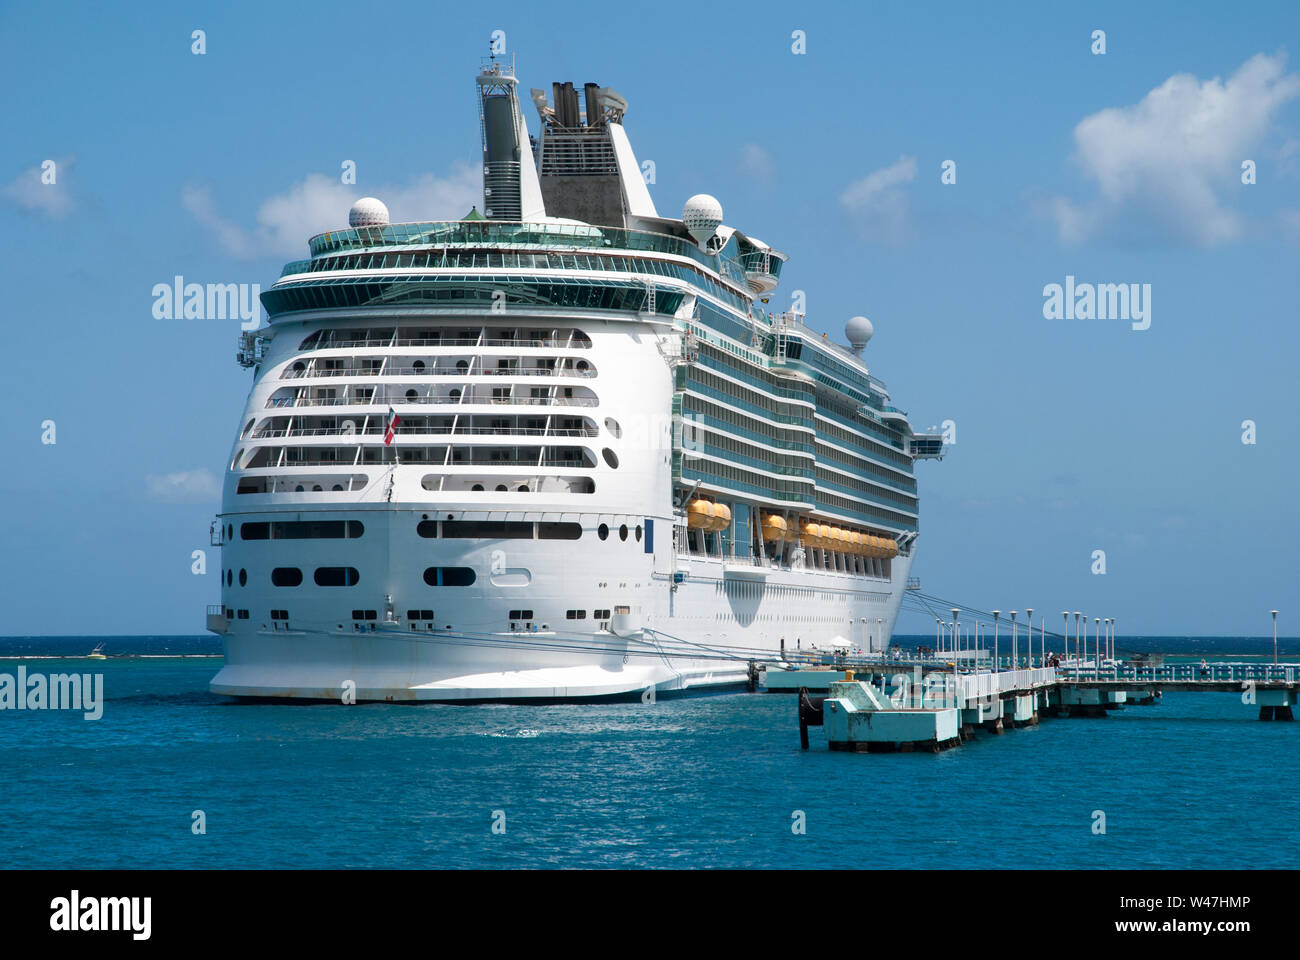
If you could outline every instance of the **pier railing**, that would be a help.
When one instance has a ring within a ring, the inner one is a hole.
[[[1067,682],[1105,682],[1200,683],[1213,684],[1236,683],[1281,683],[1294,684],[1300,681],[1300,664],[1263,664],[1255,662],[1216,662],[1203,665],[1195,663],[1167,664],[1157,667],[1128,664],[1104,664],[1100,666],[1086,664],[1071,664],[1058,668],[1060,679]]]

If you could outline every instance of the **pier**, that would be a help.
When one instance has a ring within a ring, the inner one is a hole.
[[[1130,704],[1148,706],[1157,702],[1165,691],[1229,692],[1241,695],[1243,706],[1257,707],[1259,720],[1293,720],[1293,707],[1300,692],[1300,664],[1219,663],[1202,665],[1190,663],[1150,666],[1126,663],[1095,664],[1085,662],[966,671],[954,664],[921,659],[843,662],[834,669],[767,669],[764,687],[770,692],[797,692],[801,747],[808,749],[808,727],[824,726],[830,749],[853,752],[938,751],[960,745],[980,730],[995,735],[1015,727],[1037,724],[1042,717],[1099,717]]]

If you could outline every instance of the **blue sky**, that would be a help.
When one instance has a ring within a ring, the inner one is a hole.
[[[805,290],[809,324],[838,337],[848,316],[867,314],[877,327],[865,358],[919,428],[954,420],[957,440],[944,461],[918,464],[923,529],[915,571],[928,591],[978,606],[1117,616],[1121,633],[1267,634],[1273,606],[1286,635],[1300,632],[1297,405],[1292,378],[1300,345],[1294,288],[1300,251],[1300,53],[1280,45],[1300,35],[1294,4],[1090,4],[1086,7],[748,3],[738,9],[668,3],[577,8],[559,25],[552,5],[397,4],[9,5],[0,10],[0,85],[9,92],[0,162],[0,250],[6,286],[0,590],[6,634],[201,633],[203,605],[219,598],[214,550],[207,577],[189,572],[220,501],[216,490],[251,377],[232,360],[239,321],[154,320],[151,289],[178,274],[193,282],[272,283],[284,261],[301,257],[320,216],[341,226],[353,196],[383,196],[397,220],[455,216],[478,194],[473,74],[494,30],[504,30],[524,88],[565,80],[613,85],[631,102],[625,125],[639,158],[656,163],[652,197],[669,214],[696,191],[717,195],[729,222],[791,254],[774,306]],[[1043,288],[1070,275],[1082,282],[1151,284],[1151,328],[1135,332],[1125,320],[1044,320]],[[356,161],[357,186],[338,183],[343,160]],[[57,184],[38,184],[45,159],[56,161]],[[933,624],[906,614],[899,629],[926,632]],[[57,444],[41,444],[42,421],[56,421]],[[940,183],[943,161],[956,161],[957,183]],[[206,31],[206,54],[192,54],[192,30]],[[1241,161],[1254,160],[1257,183],[1241,183]],[[1092,574],[1093,550],[1106,551],[1106,575]],[[1106,54],[1091,53],[1093,30],[1105,30]],[[1241,443],[1245,419],[1256,421],[1256,444]],[[792,53],[794,30],[806,33],[806,54]]]

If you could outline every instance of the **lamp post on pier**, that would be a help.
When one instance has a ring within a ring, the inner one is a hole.
[[[1032,618],[1033,608],[1026,607],[1027,637],[1027,667],[1032,670]]]
[[[1094,618],[1095,632],[1095,642],[1097,653],[1097,658],[1094,673],[1094,678],[1100,680],[1100,669],[1102,660],[1101,651],[1101,618]]]
[[[1000,614],[1000,610],[993,610],[994,622],[994,638],[993,661],[993,671],[997,673],[998,667],[998,660],[997,656],[998,650],[998,626]]]
[[[1276,609],[1270,611],[1272,616],[1273,624],[1274,665],[1278,665],[1277,634],[1277,618],[1278,612]]]
[[[1075,611],[1074,615],[1076,622],[1076,628],[1075,643],[1076,657],[1079,661],[1079,670],[1082,671],[1083,659],[1083,651],[1080,645],[1080,637],[1079,620],[1082,615],[1080,611]]]
[[[1063,662],[1068,663],[1069,655],[1069,644],[1068,625],[1069,611],[1062,611],[1064,625],[1063,630],[1063,641],[1064,645],[1063,658]]]
[[[1017,611],[1012,610],[1010,613],[1012,624],[1012,633],[1013,653],[1011,667],[1012,671],[1017,668],[1018,650],[1016,622]]]
[[[960,608],[951,608],[954,626],[952,656],[953,654],[954,670],[955,670],[957,661],[956,654],[956,639],[959,635],[960,630],[959,619]]]

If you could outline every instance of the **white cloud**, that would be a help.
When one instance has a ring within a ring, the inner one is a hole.
[[[854,215],[867,237],[888,244],[901,243],[910,236],[908,217],[908,198],[905,186],[915,180],[917,172],[916,157],[900,156],[899,160],[890,166],[874,171],[844,190],[840,198],[842,205]]]
[[[404,186],[384,186],[366,190],[353,185],[344,185],[335,178],[315,174],[264,201],[257,211],[257,227],[249,231],[221,215],[207,186],[191,186],[182,191],[182,206],[213,233],[226,251],[239,259],[270,255],[291,257],[304,255],[308,238],[328,230],[346,228],[349,207],[363,195],[373,195],[384,201],[394,222],[449,219],[459,219],[482,197],[478,169],[461,164],[446,179],[425,174]]]
[[[740,171],[743,175],[761,182],[769,182],[775,177],[775,165],[769,152],[761,146],[755,143],[746,143],[740,150],[738,164]]]
[[[221,497],[221,486],[216,477],[205,468],[192,471],[185,471],[162,475],[148,475],[145,479],[148,494],[151,499],[169,503],[213,501]]]
[[[1063,242],[1076,242],[1105,230],[1127,214],[1139,214],[1169,233],[1208,246],[1236,239],[1242,231],[1241,218],[1226,201],[1231,191],[1240,189],[1241,162],[1258,158],[1263,139],[1280,107],[1300,93],[1300,76],[1285,73],[1285,57],[1259,54],[1246,61],[1225,83],[1217,77],[1203,82],[1188,74],[1175,74],[1132,106],[1105,109],[1083,119],[1074,129],[1075,157],[1086,176],[1097,184],[1100,196],[1083,206],[1063,197],[1053,197],[1046,210],[1056,222]]]
[[[37,164],[24,170],[13,180],[0,189],[1,193],[24,210],[54,219],[59,219],[71,213],[76,205],[70,190],[68,176],[76,164],[75,157],[70,156],[61,158],[52,158],[54,183],[44,183],[42,164]]]

